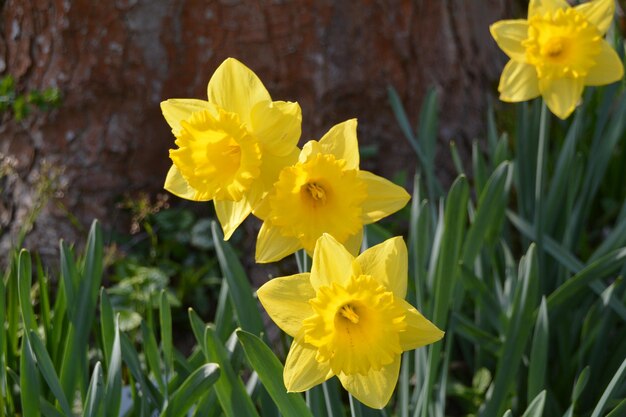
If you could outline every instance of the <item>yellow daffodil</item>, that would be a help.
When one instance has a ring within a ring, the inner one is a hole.
[[[294,338],[284,367],[284,382],[288,392],[305,391],[336,375],[346,390],[363,403],[374,408],[382,408],[387,404],[397,383],[402,353],[437,341],[445,334],[424,317],[404,299],[407,291],[407,250],[402,238],[396,237],[370,248],[355,258],[332,236],[325,234],[316,242],[311,272],[272,279],[258,289],[258,297],[271,318],[281,329]]]
[[[372,223],[402,208],[410,197],[404,189],[383,178],[359,169],[359,155],[356,131],[358,123],[353,119],[335,126],[318,141],[309,141],[303,148],[296,164],[282,170],[273,188],[254,214],[264,221],[257,239],[256,260],[261,263],[276,261],[302,248],[311,254],[318,238],[324,233],[330,234],[356,254],[361,244],[364,224]]]
[[[511,59],[504,68],[498,88],[501,100],[509,102],[517,102],[529,100],[541,95],[550,110],[561,119],[567,118],[574,110],[581,97],[584,86],[597,86],[612,83],[622,78],[624,70],[620,58],[604,38],[613,18],[615,7],[614,0],[594,0],[572,7],[564,0],[530,0],[527,20],[506,20],[497,22],[490,27],[491,33],[500,47]]]
[[[189,200],[206,201],[213,200],[218,218],[224,231],[224,238],[228,239],[237,227],[251,212],[275,182],[281,169],[296,162],[299,152],[297,145],[301,131],[301,109],[297,103],[278,101],[273,101],[259,78],[248,68],[237,60],[229,58],[218,67],[208,83],[208,101],[193,99],[170,99],[161,103],[161,109],[176,138],[177,149],[170,150],[170,157],[173,163],[167,175],[164,188],[176,195]]]

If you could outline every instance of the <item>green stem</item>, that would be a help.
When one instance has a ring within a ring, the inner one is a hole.
[[[548,135],[549,127],[548,119],[549,113],[545,101],[542,105],[539,130],[535,184],[534,201],[535,199],[534,216],[535,236],[536,240],[539,271],[542,271],[543,259],[543,200],[544,176],[548,150],[546,145],[546,139]]]
[[[354,398],[350,393],[349,395],[349,399],[351,414],[352,417],[361,417],[364,415],[363,414],[360,402]]]

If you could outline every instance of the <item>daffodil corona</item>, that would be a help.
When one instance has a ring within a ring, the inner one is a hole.
[[[264,221],[257,239],[256,260],[261,263],[276,261],[302,248],[311,254],[318,238],[324,233],[329,233],[356,255],[362,241],[363,225],[374,222],[402,208],[410,198],[404,189],[383,178],[359,169],[359,157],[356,131],[357,123],[354,119],[336,125],[319,141],[310,141],[303,147],[297,163],[282,170],[277,181],[267,197],[253,213]]]
[[[511,59],[504,68],[498,88],[501,100],[511,102],[525,101],[542,96],[551,112],[563,119],[567,118],[574,110],[581,97],[584,86],[595,86],[608,84],[623,78],[623,65],[618,55],[604,38],[613,18],[615,7],[614,0],[594,0],[572,7],[564,0],[530,0],[527,20],[504,20],[493,24],[490,29],[493,36],[500,47]]]
[[[219,220],[223,228],[225,240],[229,238],[237,227],[258,204],[271,187],[283,167],[295,163],[299,152],[297,145],[301,130],[301,110],[297,103],[274,101],[256,75],[239,61],[229,58],[220,65],[208,83],[208,101],[192,99],[171,99],[161,103],[162,111],[176,138],[177,149],[170,150],[170,157],[173,163],[165,182],[165,189],[180,197],[197,201],[213,200]]]
[[[443,337],[443,332],[420,314],[417,310],[404,300],[407,289],[407,250],[402,238],[393,238],[367,250],[355,258],[332,236],[325,234],[316,242],[311,272],[273,279],[258,289],[258,297],[270,316],[282,330],[294,338],[285,364],[284,381],[288,392],[302,392],[336,375],[346,390],[363,403],[374,408],[382,408],[387,404],[397,383],[402,352],[435,342]]]

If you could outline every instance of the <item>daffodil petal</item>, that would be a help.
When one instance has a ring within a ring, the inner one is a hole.
[[[498,88],[501,100],[507,102],[515,102],[526,101],[537,97],[540,95],[538,79],[535,67],[525,63],[519,62],[514,60],[510,60],[503,70]]]
[[[344,244],[344,246],[352,255],[356,257],[359,253],[362,245],[363,239],[363,234],[364,232],[362,227],[357,234],[349,236]]]
[[[359,155],[357,135],[357,119],[351,119],[333,126],[320,140],[319,143],[322,147],[324,153],[330,154],[334,155],[337,159],[344,159],[346,162],[346,169],[359,169]]]
[[[271,97],[259,78],[246,66],[234,58],[228,58],[218,67],[209,82],[207,90],[208,96],[210,102],[227,111],[238,114],[242,122],[250,126],[250,118],[252,110],[256,104],[262,101],[271,101]]]
[[[291,150],[288,154],[281,156],[274,155],[269,153],[264,154],[263,157],[260,169],[260,177],[259,177],[263,190],[267,192],[272,188],[274,184],[278,179],[281,170],[286,167],[293,165],[297,162],[300,151],[296,146],[293,146]]]
[[[546,104],[553,114],[562,119],[566,119],[575,109],[581,97],[584,86],[584,78],[558,78],[549,80],[540,80],[540,88],[542,96]]]
[[[407,249],[402,237],[396,237],[387,240],[382,243],[368,249],[360,255],[356,259],[365,275],[369,275],[378,281],[388,289],[393,292],[394,296],[404,300],[407,290],[408,262]]]
[[[490,26],[490,32],[500,48],[512,59],[522,62],[526,61],[526,49],[521,43],[528,38],[528,20],[518,19],[516,20],[504,20],[496,22]]]
[[[403,187],[399,186],[384,178],[367,171],[360,170],[357,175],[360,180],[364,181],[367,187],[367,197],[362,206],[363,220],[365,224],[373,223],[399,210],[405,206],[409,200],[410,196]]]
[[[262,190],[256,183],[251,188],[241,201],[214,200],[215,209],[219,221],[222,226],[224,236],[224,240],[228,240],[239,225],[245,220],[252,210],[260,201]]]
[[[278,228],[271,226],[266,222],[264,222],[258,234],[256,248],[255,259],[257,263],[264,263],[275,262],[293,253],[302,248],[300,241],[296,238],[283,236]]]
[[[263,147],[264,153],[271,153],[275,155],[282,156],[290,154],[296,146],[301,134],[301,128],[302,116],[300,107],[298,103],[279,101],[274,102],[268,101],[261,101],[253,107],[251,117],[253,132]]]
[[[613,20],[615,12],[615,0],[591,0],[593,1],[588,1],[575,7],[575,10],[584,16],[588,22],[596,26],[601,34],[605,34],[608,30]]]
[[[340,374],[338,376],[344,388],[362,403],[372,408],[381,409],[389,402],[395,388],[398,379],[401,360],[401,356],[399,354],[393,363],[385,366],[378,371],[371,371],[366,375],[357,374],[350,375]]]
[[[298,158],[298,163],[306,163],[310,159],[318,154],[323,153],[323,149],[319,142],[314,140],[310,140],[304,144]]]
[[[188,120],[192,113],[199,111],[206,110],[210,111],[214,116],[218,115],[214,105],[205,100],[189,99],[169,99],[160,103],[163,115],[175,135],[179,133],[181,129],[181,121]]]
[[[204,197],[199,193],[189,185],[175,165],[172,165],[167,174],[164,186],[164,189],[181,198],[196,201],[207,201],[211,199]]]
[[[302,273],[300,274],[272,279],[259,288],[257,291],[258,298],[272,320],[284,331],[292,337],[296,337],[302,326],[303,320],[312,315],[313,311],[308,301],[316,296],[315,291],[310,283],[310,273]]]
[[[400,303],[406,312],[406,317],[407,329],[400,333],[400,342],[401,346],[404,351],[415,349],[435,342],[439,340],[444,336],[444,332],[438,328],[411,305],[403,299],[396,299],[396,302]]]
[[[528,11],[528,19],[537,14],[544,15],[547,13],[551,14],[555,12],[560,9],[566,9],[571,6],[564,0],[530,0]]]
[[[296,340],[293,340],[292,344],[286,360],[283,376],[285,385],[288,392],[300,392],[305,391],[327,380],[333,375],[328,362],[320,363],[315,359],[316,353],[315,349],[307,347]]]
[[[313,258],[311,272],[311,284],[316,290],[320,287],[325,286],[329,286],[333,283],[343,286],[347,285],[352,275],[352,265],[354,258],[345,247],[329,234],[324,233],[316,242]]]
[[[591,68],[585,80],[585,85],[596,86],[609,84],[620,80],[624,74],[624,66],[616,51],[612,48],[608,42],[603,40],[601,52],[595,59],[597,64]]]

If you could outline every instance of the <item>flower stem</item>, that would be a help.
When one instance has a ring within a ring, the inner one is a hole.
[[[351,394],[349,394],[349,398],[351,414],[352,417],[361,417],[364,415],[363,414],[360,402],[354,398]]]

